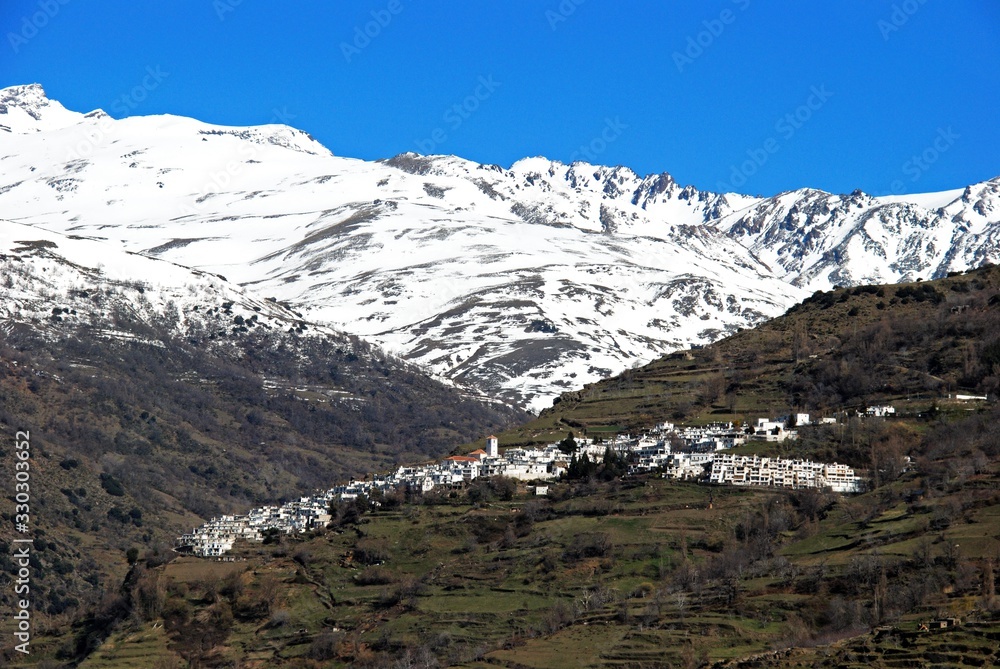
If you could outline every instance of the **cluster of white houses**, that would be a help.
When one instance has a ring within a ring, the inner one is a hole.
[[[710,483],[722,485],[746,485],[791,488],[795,489],[812,487],[829,488],[837,492],[851,493],[860,491],[861,481],[850,467],[838,463],[828,464],[798,459],[780,459],[755,456],[741,456],[720,452],[712,461],[709,476]]]
[[[329,511],[331,501],[336,498],[329,492],[304,498],[278,506],[265,506],[253,510],[246,515],[223,515],[178,538],[176,542],[177,547],[203,557],[218,557],[231,550],[237,540],[263,542],[267,530],[274,529],[286,534],[307,531],[313,528],[325,526],[332,518]]]
[[[696,427],[679,427],[666,422],[637,437],[626,435],[598,443],[588,439],[576,439],[575,457],[600,460],[609,448],[629,457],[629,473],[661,470],[665,477],[727,485],[748,485],[790,488],[827,487],[838,492],[850,493],[861,490],[861,479],[846,465],[735,455],[723,452],[751,439],[777,441],[797,438],[797,433],[787,425],[810,425],[809,414],[797,414],[792,421],[759,419],[754,427],[738,427],[731,423],[718,423]],[[510,448],[500,454],[497,437],[489,436],[485,450],[479,449],[466,456],[451,456],[437,463],[403,467],[390,474],[337,486],[311,497],[304,497],[279,507],[261,507],[241,516],[221,516],[177,539],[178,548],[200,556],[220,556],[229,551],[237,541],[262,541],[267,530],[274,529],[283,533],[303,532],[326,525],[331,519],[330,506],[332,502],[350,500],[362,495],[371,496],[375,491],[388,492],[401,486],[424,493],[438,487],[461,487],[480,477],[503,476],[524,481],[545,481],[560,478],[567,470],[570,458],[557,442],[535,449]]]

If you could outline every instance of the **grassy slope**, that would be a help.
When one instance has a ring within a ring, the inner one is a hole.
[[[153,571],[166,594],[162,612],[149,623],[127,626],[83,665],[91,669],[124,666],[123,659],[146,648],[156,658],[185,658],[202,666],[287,667],[336,666],[388,666],[389,658],[434,656],[447,665],[524,667],[659,666],[726,662],[785,647],[855,635],[870,617],[878,581],[868,564],[876,554],[888,581],[879,596],[884,607],[902,607],[885,589],[902,591],[921,578],[937,583],[920,604],[888,614],[902,634],[935,615],[956,614],[980,621],[961,634],[1000,634],[1000,621],[979,608],[980,565],[1000,552],[1000,517],[995,490],[951,524],[928,533],[938,507],[954,501],[954,496],[893,506],[868,519],[856,519],[858,509],[840,501],[815,522],[794,505],[795,496],[773,491],[707,487],[648,479],[556,489],[558,500],[540,502],[527,496],[475,506],[464,503],[410,506],[369,514],[362,524],[276,547],[249,546],[241,563],[212,563],[185,558]],[[741,523],[762,510],[794,518],[761,558],[727,571],[732,554],[754,551],[753,538],[739,536]],[[207,639],[195,630],[222,610],[233,611],[237,618],[221,637]],[[874,642],[865,638],[811,651],[804,664]],[[256,594],[277,580],[280,588],[269,608],[246,615]],[[385,563],[378,567],[362,565],[355,556],[375,545]],[[974,488],[995,480],[996,467],[968,482]],[[878,490],[851,501],[877,506]],[[360,581],[382,569],[380,582],[364,585]],[[602,542],[589,554],[595,536]],[[893,485],[907,487],[906,476]]]

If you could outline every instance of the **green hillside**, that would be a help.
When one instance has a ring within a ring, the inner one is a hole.
[[[817,294],[779,319],[702,349],[677,354],[563,397],[537,420],[501,434],[502,444],[546,442],[572,431],[598,437],[663,422],[747,419],[799,411],[839,417],[836,425],[800,427],[799,441],[743,446],[742,451],[848,462],[869,476],[870,490],[848,498],[826,492],[715,487],[664,480],[656,476],[559,482],[543,498],[506,480],[480,481],[468,489],[391,495],[374,509],[365,502],[340,505],[333,527],[322,533],[240,548],[235,562],[213,562],[144,551],[117,589],[45,631],[30,664],[8,653],[9,666],[156,667],[592,667],[991,666],[997,663],[1000,617],[995,581],[1000,558],[1000,410],[995,402],[1000,361],[1000,269],[987,268],[937,281],[906,286],[862,287]],[[899,412],[891,419],[858,419],[855,409],[890,402]],[[962,620],[954,629],[921,631],[920,626],[947,617]],[[988,401],[954,399],[954,394],[989,395]]]
[[[910,473],[871,493],[847,500],[814,491],[784,492],[679,484],[655,478],[556,486],[544,500],[503,489],[483,490],[474,505],[467,494],[435,496],[360,515],[342,513],[340,526],[319,536],[284,540],[280,545],[246,547],[232,563],[182,558],[156,568],[136,567],[118,604],[125,610],[113,636],[81,665],[90,669],[134,666],[140,656],[148,667],[395,667],[402,657],[418,667],[662,667],[724,664],[780,649],[809,647],[813,657],[861,658],[893,655],[885,646],[912,637],[921,645],[909,657],[933,657],[947,644],[965,644],[969,658],[987,658],[989,641],[1000,637],[996,600],[987,590],[992,558],[1000,552],[1000,493],[996,492],[997,468],[993,466],[915,495],[920,476]],[[917,636],[918,625],[944,616],[959,616],[965,624],[960,630]],[[84,626],[47,640],[45,653],[67,653],[87,630]],[[891,638],[874,641],[867,631],[876,627],[892,630]],[[780,655],[813,667],[797,654]]]

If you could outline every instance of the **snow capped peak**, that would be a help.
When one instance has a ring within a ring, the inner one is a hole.
[[[54,130],[79,123],[85,115],[67,110],[58,102],[49,99],[41,85],[36,84],[20,85],[0,89],[0,130],[19,134]]]
[[[200,133],[206,135],[226,135],[249,141],[258,144],[266,144],[313,155],[332,156],[332,152],[307,133],[283,124],[269,124],[265,125],[244,127],[232,126],[204,126]]]
[[[424,175],[448,173],[449,167],[463,169],[466,163],[473,164],[455,156],[446,154],[432,154],[426,155],[413,152],[405,152],[389,158],[380,160],[379,164],[384,164],[414,175]]]
[[[55,131],[71,127],[82,123],[101,124],[102,128],[97,138],[112,132],[111,128],[120,124],[137,124],[151,132],[178,126],[184,129],[197,128],[205,135],[228,135],[260,145],[269,145],[318,156],[332,156],[331,152],[306,132],[283,124],[272,124],[246,127],[211,125],[189,118],[167,114],[143,116],[130,116],[116,121],[100,108],[84,114],[67,110],[57,101],[48,98],[42,86],[38,83],[0,88],[0,131],[22,134]]]
[[[557,167],[566,168],[564,164],[557,161],[553,161],[542,156],[537,156],[523,158],[517,161],[510,167],[509,171],[515,174],[522,175],[534,173],[537,174],[543,174],[548,173]]]
[[[55,104],[60,104],[48,99],[42,86],[36,82],[32,84],[20,85],[12,86],[0,89],[0,100],[4,104],[26,109],[39,108],[46,105]]]
[[[47,97],[41,84],[35,83],[30,84],[16,85],[0,89],[0,98],[7,102],[17,102],[26,104],[37,103],[42,100],[47,100]]]
[[[977,187],[971,186],[964,189],[958,189],[929,193],[880,196],[871,199],[880,204],[907,204],[929,210],[936,210],[949,205],[953,202],[962,198],[964,194],[968,194]]]

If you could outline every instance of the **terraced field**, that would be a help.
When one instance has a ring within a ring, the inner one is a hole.
[[[996,467],[969,480],[950,497],[904,501],[922,481],[906,474],[887,488],[854,498],[825,497],[817,506],[810,493],[711,487],[648,478],[554,486],[549,498],[537,499],[523,491],[507,501],[496,497],[472,505],[459,493],[367,513],[321,535],[243,548],[235,562],[210,562],[185,557],[144,573],[134,597],[160,593],[159,606],[147,619],[126,624],[82,665],[88,669],[127,666],[141,656],[152,667],[218,666],[267,667],[386,666],[408,656],[414,666],[521,667],[814,666],[992,666],[1000,627],[985,596],[986,571],[1000,552],[1000,495]],[[916,632],[919,623],[954,614],[967,622],[953,631]],[[949,526],[941,526],[941,508],[952,508],[959,498],[968,502]],[[52,653],[68,639],[56,635],[45,648]]]

